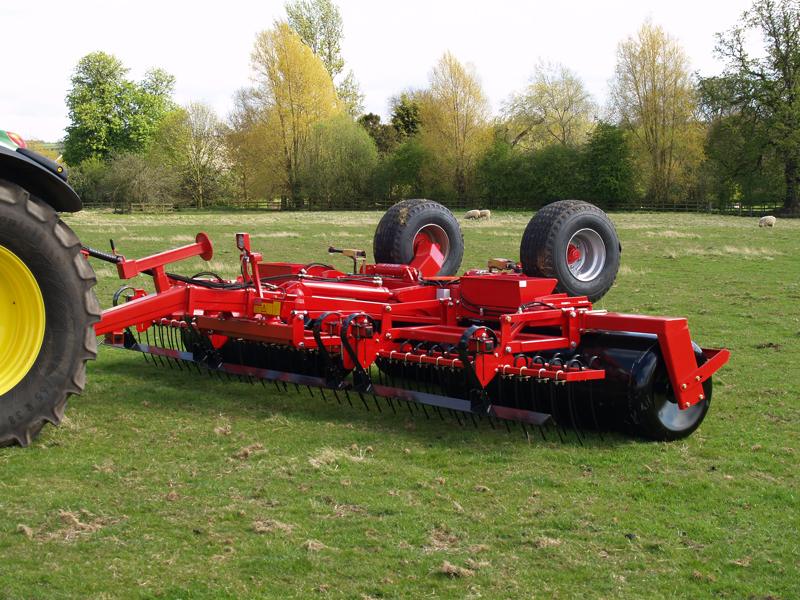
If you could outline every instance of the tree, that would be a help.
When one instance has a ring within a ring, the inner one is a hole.
[[[338,7],[329,0],[296,0],[285,4],[289,24],[295,29],[301,38],[322,61],[333,81],[343,72],[345,62],[341,54],[341,41],[343,37],[343,22]],[[363,111],[365,95],[361,92],[359,83],[351,70],[336,86],[338,96],[347,106],[348,111],[354,119]]]
[[[593,131],[583,149],[582,162],[582,169],[586,183],[586,191],[589,199],[609,209],[614,209],[622,207],[635,196],[635,175],[631,150],[621,129],[611,124],[600,122]]]
[[[398,145],[400,140],[400,135],[396,129],[390,124],[382,124],[380,116],[373,113],[369,113],[360,116],[357,120],[358,124],[362,126],[372,139],[376,146],[380,156],[386,156],[392,153]]]
[[[531,174],[528,157],[519,147],[508,142],[503,135],[497,135],[492,144],[480,157],[476,167],[478,187],[482,196],[497,201],[516,203],[529,199]]]
[[[337,6],[329,0],[297,0],[293,2],[286,2],[285,7],[289,23],[299,35],[302,41],[307,44],[315,55],[319,57],[332,80],[342,72],[345,62],[341,55],[341,41],[343,37],[343,22]]]
[[[524,91],[513,94],[503,107],[503,114],[510,123],[512,131],[512,144],[524,147],[540,147],[551,144],[571,145],[575,146],[584,142],[594,126],[594,121],[597,111],[597,106],[581,80],[574,72],[560,64],[546,63],[540,62]]]
[[[83,57],[78,63],[71,78],[72,87],[66,98],[71,123],[66,129],[64,160],[71,165],[76,165],[88,158],[96,157],[106,159],[116,152],[138,152],[145,148],[155,130],[156,124],[175,106],[171,99],[174,87],[174,78],[162,70],[156,69],[148,71],[143,81],[138,84],[126,79],[128,71],[116,57],[102,52],[96,52]]]
[[[340,112],[339,103],[331,79],[322,62],[287,23],[280,22],[272,29],[259,33],[251,57],[252,80],[256,86],[242,95],[243,110],[249,113],[251,121],[258,120],[258,127],[253,130],[259,135],[263,155],[260,161],[271,177],[273,189],[278,189],[283,197],[299,198],[301,186],[298,165],[307,147],[313,125]]]
[[[391,97],[389,103],[392,110],[391,115],[391,124],[401,136],[406,137],[412,136],[418,132],[421,124],[420,117],[420,108],[423,92],[416,90],[408,90],[403,92],[398,96]]]
[[[648,185],[648,195],[658,202],[676,199],[675,186],[686,183],[685,178],[692,170],[684,168],[703,161],[702,144],[704,132],[697,116],[697,92],[690,68],[690,61],[682,47],[659,26],[647,20],[641,27],[636,36],[630,36],[618,45],[615,74],[610,83],[612,104],[620,123],[627,128],[635,148],[643,158],[641,163]]]
[[[782,163],[784,174],[784,212],[797,215],[800,211],[800,7],[795,0],[756,0],[750,9],[743,14],[739,24],[724,34],[718,34],[717,55],[728,63],[726,69],[720,79],[703,79],[704,99],[713,106],[718,117],[726,116],[727,129],[743,127],[740,137],[747,140],[747,148],[757,157],[774,149]],[[759,31],[764,39],[765,57],[751,58],[746,49],[747,34],[753,31]],[[747,135],[748,128],[756,135]]]
[[[183,191],[193,205],[202,208],[219,197],[219,183],[223,162],[224,125],[209,104],[193,101],[186,106],[176,110],[163,120],[155,138],[153,153],[160,157],[179,174]]]
[[[303,184],[303,194],[316,201],[316,206],[333,208],[352,201],[361,202],[368,193],[369,181],[378,162],[378,153],[374,143],[363,127],[344,114],[340,114],[315,124],[310,137],[308,148],[299,167]]]
[[[421,129],[420,134],[422,142],[436,161],[432,173],[444,180],[461,200],[468,195],[473,168],[479,156],[490,144],[488,121],[491,113],[490,103],[483,91],[481,81],[472,63],[462,64],[447,51],[429,74],[430,87],[425,93],[420,106]]]

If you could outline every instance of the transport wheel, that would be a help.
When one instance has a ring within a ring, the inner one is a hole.
[[[589,203],[575,200],[564,200],[549,204],[538,211],[531,219],[523,235],[520,248],[520,254],[523,271],[527,276],[553,278],[557,279],[555,293],[565,293],[571,296],[587,296],[592,303],[604,296],[613,284],[619,268],[621,247],[617,233],[610,220],[601,209]]]
[[[425,240],[438,244],[441,252],[444,256],[444,262],[437,276],[451,276],[457,273],[462,261],[464,246],[462,231],[455,216],[444,206],[434,201],[422,199],[410,199],[395,204],[384,214],[377,227],[374,239],[373,250],[376,263],[409,264],[414,259],[416,246],[420,241]]]
[[[15,184],[0,179],[0,447],[15,444],[26,446],[34,439],[46,422],[57,424],[63,417],[68,396],[84,391],[86,361],[97,357],[97,344],[93,324],[100,320],[100,308],[93,291],[96,280],[93,270],[81,253],[79,239],[60,219],[53,209]]]

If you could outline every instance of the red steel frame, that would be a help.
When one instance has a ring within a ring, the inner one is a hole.
[[[482,386],[498,375],[517,375],[562,381],[573,381],[604,378],[602,366],[572,369],[567,365],[519,363],[520,353],[576,348],[587,331],[614,331],[652,334],[657,336],[679,407],[685,409],[704,399],[702,384],[729,359],[729,351],[702,349],[708,361],[697,367],[686,319],[610,313],[594,310],[586,298],[552,294],[556,281],[497,271],[470,271],[460,278],[434,278],[444,260],[436,245],[422,242],[411,265],[363,265],[356,277],[330,268],[289,263],[263,263],[261,254],[251,252],[248,234],[236,234],[243,274],[239,283],[253,282],[250,288],[217,290],[172,279],[165,272],[164,266],[196,255],[210,261],[214,251],[207,235],[200,233],[193,244],[137,260],[118,259],[119,278],[130,279],[143,272],[153,276],[156,294],[148,294],[138,289],[127,303],[105,310],[94,330],[110,344],[120,345],[123,330],[132,326],[143,332],[154,323],[187,327],[187,317],[196,328],[208,334],[215,347],[221,347],[228,338],[240,338],[300,348],[316,348],[320,344],[340,355],[347,369],[357,366],[349,352],[342,352],[341,324],[352,315],[352,351],[361,367],[366,370],[377,357],[464,368],[463,357],[444,352],[416,352],[404,339],[457,346],[467,331],[473,356],[471,367]],[[335,312],[339,320],[324,318],[318,341],[306,320],[316,319]],[[560,331],[561,335],[535,333],[538,328]],[[361,256],[355,251],[345,251],[357,263]],[[464,326],[466,318],[483,324],[471,327]]]

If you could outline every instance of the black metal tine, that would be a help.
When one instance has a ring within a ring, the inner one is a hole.
[[[463,426],[463,424],[458,414],[458,411],[454,411],[453,413],[455,416],[460,426]]]
[[[347,400],[351,407],[353,406],[349,394],[348,390],[345,389],[345,395]]]
[[[520,422],[520,424],[527,440],[530,442],[530,436],[525,426],[524,422]]]
[[[601,441],[604,441],[604,438],[601,429],[597,420],[595,411],[594,406],[592,390],[592,383],[593,382],[589,381],[589,396],[590,410],[593,420],[595,428],[599,435]]]
[[[164,342],[164,327],[158,324],[158,337],[160,337],[161,347],[169,348],[169,345]],[[172,366],[172,362],[169,357],[166,357],[168,365],[169,365],[170,369],[174,370],[174,367]]]
[[[149,365],[150,363],[150,358],[149,360],[146,353],[141,353],[144,358],[146,363]],[[137,331],[136,336],[137,336],[137,340],[141,345],[141,333]],[[155,366],[155,357],[152,357],[152,361],[154,366]],[[132,334],[129,327],[128,327],[127,331]]]
[[[168,330],[168,338],[170,342],[172,349],[179,350],[179,347],[177,343],[177,335],[175,332],[175,327],[170,326]],[[180,371],[183,371],[183,367],[181,363],[185,361],[178,359],[175,360],[178,366]],[[172,340],[174,336],[174,341]]]
[[[509,421],[506,419],[502,419],[502,420],[506,427],[508,433],[511,433],[511,430],[509,425]]]
[[[478,426],[478,425],[476,421],[475,420],[474,415],[473,413],[469,413],[470,416],[474,426],[477,430]]]
[[[283,385],[285,393],[286,392],[288,392],[288,387],[286,383],[287,382],[281,381],[282,385]]]
[[[338,391],[334,389],[333,391],[336,399],[339,404],[342,404],[337,392]]]
[[[427,410],[424,404],[421,404],[422,409],[427,419],[429,420],[430,418],[427,412]]]
[[[412,416],[414,415],[414,413],[411,406],[412,402],[408,402],[408,400],[406,403]]]
[[[387,397],[385,397],[385,399],[387,402],[387,403],[391,408],[394,414],[397,414],[395,408],[394,404],[391,398]]]
[[[294,384],[296,388],[296,390],[298,393],[299,395],[299,389],[300,389],[298,384],[295,382]]]
[[[261,378],[259,378],[259,380],[262,384],[262,387],[267,388],[265,380]]]
[[[555,419],[555,428],[557,432],[560,439],[561,443],[564,443],[564,437],[562,436],[561,429],[559,426],[560,417],[558,416],[555,402],[554,393],[554,384],[551,380],[550,384],[550,392],[551,404],[553,415]],[[566,430],[564,433],[566,434]]]
[[[275,385],[278,392],[281,392],[279,384],[278,386],[278,381],[273,379],[274,380],[272,380]]]
[[[360,392],[358,392],[359,397],[361,398],[362,402],[364,405],[366,410],[369,412],[370,410],[366,401],[362,393]]]
[[[324,393],[324,391],[321,387],[320,389],[319,387],[321,395],[323,400],[326,402],[328,401]]]
[[[438,406],[434,406],[434,408],[439,415],[441,420],[444,421],[444,418],[442,413],[439,407]]]
[[[491,416],[487,415],[487,417],[491,426],[493,430],[496,430],[493,420]]]
[[[576,419],[575,412],[573,406],[573,399],[572,386],[568,386],[567,401],[571,419],[576,435],[581,446],[584,445],[580,430]]]
[[[150,345],[149,334],[149,329],[148,329],[143,333],[145,333],[145,337],[146,345]],[[154,364],[157,358],[160,362],[160,358],[157,354],[152,357],[154,362]],[[140,337],[140,344],[141,342],[141,334]],[[163,366],[163,363],[161,363],[161,366]]]
[[[314,398],[314,396],[310,386],[306,385],[308,386],[306,386],[309,392],[311,397]]]

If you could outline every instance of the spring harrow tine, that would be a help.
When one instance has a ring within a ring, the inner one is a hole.
[[[573,407],[573,395],[572,386],[569,386],[567,394],[568,398],[567,402],[568,404],[570,415],[575,433],[580,445],[582,446],[584,445],[583,440]]]

